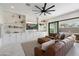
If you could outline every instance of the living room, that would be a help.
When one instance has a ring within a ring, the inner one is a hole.
[[[78,49],[79,44],[78,41],[79,40],[78,36],[79,30],[78,31],[79,23],[78,25],[79,19],[78,21],[79,17],[79,6],[78,8],[79,4],[79,3],[0,3],[0,48],[1,46],[0,51],[0,56],[79,56]],[[54,45],[51,47],[49,46]],[[56,50],[57,48],[59,50]],[[66,39],[67,41],[64,40]],[[54,49],[55,47],[56,49]],[[44,51],[45,50],[47,51]]]

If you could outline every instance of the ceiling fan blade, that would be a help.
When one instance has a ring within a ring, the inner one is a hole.
[[[36,6],[35,7],[37,8],[41,10],[42,10],[40,7]]]
[[[45,13],[44,11],[44,15],[47,15]]]
[[[47,12],[56,11],[54,10],[47,10]]]
[[[46,9],[46,11],[56,6],[54,5]]]
[[[47,3],[45,3],[43,9],[44,10],[45,10]]]
[[[42,14],[41,12],[40,15]]]

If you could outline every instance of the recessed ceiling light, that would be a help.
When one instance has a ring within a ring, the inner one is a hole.
[[[16,7],[12,6],[10,7],[13,9]]]

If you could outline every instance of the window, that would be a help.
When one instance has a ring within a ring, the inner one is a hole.
[[[49,23],[49,34],[52,33],[58,33],[58,22],[53,22]]]
[[[79,18],[75,19],[72,19],[64,21],[60,21],[59,24],[59,32],[72,33],[79,33]]]

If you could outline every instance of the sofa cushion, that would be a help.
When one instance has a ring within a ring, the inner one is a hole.
[[[67,38],[66,37],[63,41],[62,39],[62,42],[67,43],[69,42],[67,41],[71,41]]]
[[[60,41],[56,43],[55,46],[55,51],[60,50],[58,49],[62,48],[63,45],[64,47],[65,43],[61,41]]]
[[[46,50],[48,47],[49,46],[55,43],[55,40],[50,40],[50,41],[43,43],[41,48],[42,50]]]
[[[65,33],[64,35],[63,33],[59,35],[59,39],[62,40],[65,38]]]
[[[72,36],[74,40],[76,40],[76,36],[74,34],[70,35]]]
[[[68,43],[70,41],[74,41],[75,39],[75,35],[72,35],[68,37],[61,41],[65,42],[63,43]]]
[[[74,34],[70,36],[67,38],[74,40],[76,39],[76,36]]]
[[[45,37],[41,37],[43,38],[38,38],[38,43],[41,44],[51,40],[52,39]]]

